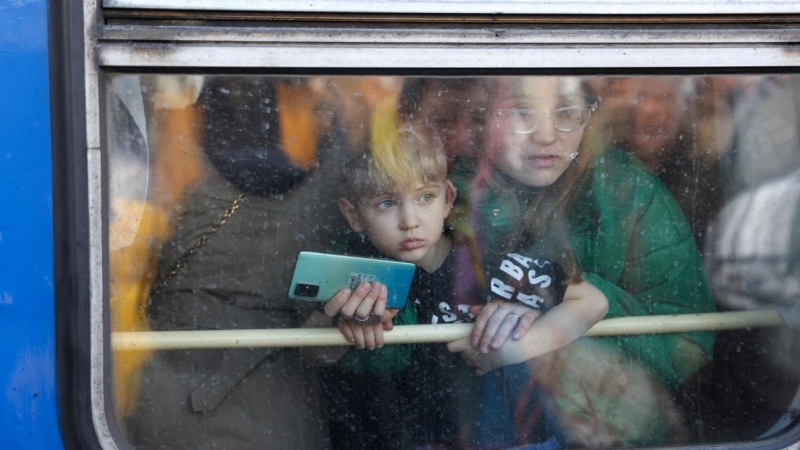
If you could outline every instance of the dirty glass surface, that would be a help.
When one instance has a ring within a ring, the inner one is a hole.
[[[112,337],[131,332],[275,329],[291,339],[312,328],[332,329],[355,345],[280,346],[214,345],[219,336],[200,335],[202,349],[113,348],[110,393],[124,439],[135,448],[496,448],[538,444],[534,448],[630,447],[759,440],[785,432],[798,414],[800,287],[800,77],[783,75],[439,78],[352,76],[317,77],[158,75],[124,75],[107,78],[108,248]],[[346,280],[292,278],[299,251],[410,261],[417,265],[403,309],[384,309],[381,299],[392,296],[374,275],[351,269]],[[711,330],[717,319],[702,319],[699,328],[665,331],[654,316],[772,311],[767,326],[754,326],[748,314],[728,330]],[[439,334],[455,323],[475,323],[478,330],[426,343],[380,345],[407,327],[435,323]],[[643,330],[632,334],[627,323],[601,336],[602,319],[652,318]],[[345,290],[325,304],[315,297],[321,283]]]

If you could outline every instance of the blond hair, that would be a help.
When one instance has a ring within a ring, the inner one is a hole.
[[[440,140],[426,138],[409,125],[401,125],[395,108],[379,107],[372,116],[370,143],[369,151],[356,155],[349,159],[344,172],[344,192],[346,197],[353,201],[380,193],[396,189],[409,188],[418,183],[442,182],[447,179],[447,159],[443,145]]]

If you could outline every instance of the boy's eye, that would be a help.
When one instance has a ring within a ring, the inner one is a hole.
[[[428,202],[433,200],[434,198],[434,194],[432,193],[425,193],[421,195],[419,199],[423,202]]]
[[[396,205],[396,201],[391,199],[387,199],[387,200],[380,201],[377,206],[380,209],[387,209],[392,207]]]

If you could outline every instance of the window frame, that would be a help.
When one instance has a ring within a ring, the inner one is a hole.
[[[800,13],[800,6],[795,0],[766,0],[743,2],[734,2],[723,0],[673,0],[669,2],[649,0],[609,0],[605,1],[579,0],[547,0],[543,1],[529,0],[440,0],[436,1],[424,0],[352,0],[345,2],[334,0],[318,0],[314,2],[297,2],[290,0],[231,0],[221,3],[216,0],[103,0],[104,8],[220,11],[338,13],[465,14],[570,14],[593,15],[630,14],[693,14],[787,14]]]
[[[631,10],[631,1],[608,1],[601,13],[594,2],[548,1],[536,14],[555,14],[543,23],[540,19],[486,26],[486,17],[461,21],[456,25],[401,16],[375,23],[339,16],[335,21],[319,17],[317,23],[276,21],[250,22],[192,22],[148,20],[107,21],[102,8],[219,10],[212,1],[164,0],[87,0],[80,5],[65,8],[60,19],[61,33],[73,40],[53,58],[69,90],[62,97],[73,117],[58,118],[66,141],[55,145],[54,166],[65,163],[56,178],[56,189],[66,187],[62,196],[68,206],[57,207],[56,215],[64,221],[70,210],[79,212],[71,225],[56,234],[72,244],[58,259],[62,271],[79,268],[66,276],[73,284],[58,294],[59,382],[62,391],[61,416],[79,415],[61,420],[67,446],[112,449],[127,447],[116,428],[110,396],[110,323],[108,305],[107,167],[104,153],[105,73],[228,73],[233,72],[283,74],[469,74],[546,73],[639,74],[660,73],[702,74],[800,72],[800,26],[785,25],[776,13],[800,13],[800,1],[765,2],[747,5],[719,0],[687,0],[676,3],[643,2],[641,8]],[[469,13],[490,15],[500,2],[482,3],[470,0],[462,2],[436,2],[437,10],[422,10],[422,2],[406,1],[395,4],[419,6],[410,12],[425,14]],[[704,23],[702,17],[690,23],[654,24],[660,14],[770,14],[756,25],[739,18],[728,23]],[[589,14],[643,14],[610,26],[576,23],[557,14],[577,14],[581,7]],[[719,444],[715,448],[776,448],[800,441],[800,427],[796,422],[791,431],[779,437],[751,443]],[[244,1],[227,2],[225,10],[296,12],[281,0]],[[370,10],[366,7],[385,8],[392,2],[357,2],[347,5],[351,13],[395,13],[399,10]],[[343,2],[323,1],[303,13],[342,13]],[[530,12],[534,2],[518,1],[504,11],[511,13]],[[68,56],[82,54],[82,60],[70,63]]]

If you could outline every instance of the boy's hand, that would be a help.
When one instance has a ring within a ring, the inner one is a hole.
[[[362,349],[366,348],[370,350],[383,347],[384,343],[383,331],[390,331],[393,327],[392,320],[400,310],[387,310],[384,315],[381,322],[370,325],[363,325],[355,321],[345,320],[339,321],[338,328],[349,342],[354,343],[358,348]]]
[[[535,320],[541,316],[542,311],[530,308],[518,302],[510,302],[497,300],[484,305],[477,305],[470,308],[470,312],[476,315],[474,327],[469,340],[472,347],[485,354],[501,348],[513,331],[513,338],[517,340],[524,336]]]
[[[382,324],[368,325],[360,325],[352,321],[346,320],[342,320],[338,322],[338,328],[349,342],[354,343],[360,349],[366,348],[370,350],[377,348],[381,348],[384,344]]]
[[[371,325],[383,322],[384,315],[386,311],[387,293],[386,287],[377,281],[372,283],[362,282],[354,292],[346,288],[340,291],[330,300],[325,304],[324,309],[325,314],[329,317],[333,317],[340,315],[347,320],[352,320],[357,322],[362,325]]]
[[[344,288],[325,304],[324,309],[325,315],[329,317],[342,316],[343,320],[339,320],[338,327],[348,341],[353,343],[360,349],[373,349],[382,347],[384,343],[383,332],[393,329],[392,319],[398,314],[399,310],[394,309],[386,310],[386,303],[388,294],[386,286],[378,282],[369,283],[363,282],[354,292]]]

